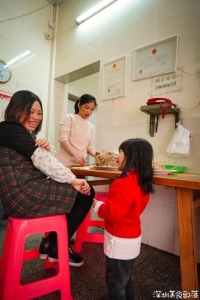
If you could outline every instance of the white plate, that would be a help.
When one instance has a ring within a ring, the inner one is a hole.
[[[96,166],[94,165],[90,167],[90,169],[103,170],[117,171],[119,169],[117,167],[105,166]]]
[[[166,175],[172,172],[169,170],[154,170],[154,174],[157,175],[155,174]]]

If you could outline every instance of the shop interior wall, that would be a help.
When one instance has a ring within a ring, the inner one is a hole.
[[[39,135],[39,137],[47,137],[48,131],[46,124],[48,119],[46,113],[48,105],[49,89],[49,77],[51,61],[51,41],[45,39],[45,33],[49,31],[48,20],[50,19],[52,6],[45,0],[24,0],[20,1],[0,0],[0,59],[7,63],[14,59],[16,60],[10,64],[10,66],[12,73],[12,78],[7,83],[3,84],[0,83],[0,91],[4,93],[5,92],[11,95],[18,90],[26,89],[34,92],[41,98],[44,110],[44,117],[42,130]],[[3,111],[6,105],[2,104],[0,107]],[[27,55],[23,55],[29,50],[31,52]]]
[[[181,107],[183,124],[191,133],[190,155],[186,158],[176,160],[178,164],[187,166],[187,171],[191,173],[199,173],[200,149],[200,111],[199,98],[200,86],[199,82],[200,74],[200,20],[199,16],[200,4],[198,0],[191,1],[183,0],[143,0],[137,1],[129,0],[117,1],[102,12],[80,25],[76,25],[75,18],[99,1],[79,0],[74,0],[63,4],[59,14],[56,60],[55,78],[71,72],[94,62],[100,60],[99,104],[97,116],[96,139],[96,145],[98,149],[116,149],[122,141],[128,138],[142,137],[148,140],[153,146],[156,160],[161,160],[173,164],[174,159],[166,154],[166,149],[175,128],[174,116],[168,114],[164,119],[160,118],[157,132],[154,137],[149,137],[149,116],[140,111],[140,107],[146,104],[147,99],[152,97],[152,78],[137,81],[133,81],[134,57],[134,50],[147,45],[178,35],[179,39],[177,68],[182,70],[181,90],[160,95],[170,99]],[[156,193],[152,196],[149,204],[142,216],[143,242],[172,253],[179,254],[178,239],[176,191],[156,185]],[[127,55],[126,86],[126,96],[105,101],[101,100],[102,71],[103,64]],[[200,220],[199,210],[195,212],[196,232],[200,230]],[[198,261],[200,261],[200,240],[197,235],[197,243]]]
[[[48,22],[52,15],[51,11],[52,7],[46,0],[24,0],[20,1],[0,0],[0,30],[0,59],[7,62],[15,57],[19,57],[12,66],[12,78],[7,84],[0,84],[0,90],[11,94],[20,89],[27,89],[31,90],[39,95],[44,105],[44,121],[43,128],[39,136],[48,138],[51,143],[58,146],[58,123],[67,112],[69,85],[54,80],[52,89],[52,79],[69,73],[92,63],[100,60],[100,64],[98,99],[98,106],[95,123],[96,129],[96,149],[116,149],[121,141],[127,138],[141,137],[150,141],[154,149],[156,159],[173,163],[173,159],[166,154],[166,149],[174,130],[174,117],[169,115],[159,120],[158,131],[153,138],[149,136],[149,117],[140,111],[140,107],[152,96],[152,78],[133,82],[134,50],[176,35],[180,38],[178,50],[177,67],[182,70],[183,76],[180,91],[161,95],[168,98],[180,106],[182,112],[183,124],[191,133],[191,140],[190,155],[183,159],[178,159],[177,163],[187,165],[187,171],[191,173],[199,173],[200,149],[200,107],[199,103],[200,87],[200,20],[199,16],[200,6],[199,0],[190,1],[186,0],[119,0],[105,10],[81,25],[77,26],[75,22],[75,18],[93,5],[99,2],[99,0],[72,0],[62,4],[58,9],[58,19],[56,39],[46,40],[44,34],[50,30]],[[178,239],[176,191],[160,186],[155,186],[156,192],[151,198],[149,204],[142,217],[143,242],[169,252],[179,254]],[[125,55],[127,56],[126,84],[126,96],[106,101],[101,101],[102,69],[104,64]],[[195,212],[195,220],[196,232],[200,231],[200,213],[198,208]],[[200,263],[200,239],[197,234],[197,256]],[[55,61],[53,61],[52,48],[54,41],[56,41],[56,54]],[[21,54],[28,50],[32,53],[24,59]],[[53,62],[55,65],[55,74],[51,74]],[[87,85],[85,90],[81,88],[81,94],[87,91]]]

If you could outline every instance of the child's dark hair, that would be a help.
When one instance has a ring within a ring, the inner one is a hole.
[[[152,165],[153,155],[153,149],[150,143],[147,141],[143,139],[136,138],[134,139],[130,139],[126,140],[119,146],[119,150],[123,150],[125,157],[125,166],[121,176],[122,177],[126,176],[129,171],[133,170],[137,173],[138,177],[138,184],[141,188],[144,194],[148,194],[154,192],[153,184],[152,186],[153,174],[154,174]]]
[[[96,100],[95,97],[89,94],[84,94],[79,98],[81,99],[77,100],[74,106],[75,112],[75,114],[78,114],[79,113],[79,109],[78,104],[82,105],[88,103],[94,102],[95,106],[97,106]]]
[[[38,101],[41,107],[41,110],[43,114],[43,110],[42,103],[38,96],[31,92],[32,91],[25,90],[21,90],[14,93],[4,113],[4,119],[13,118],[19,121],[20,117],[23,116],[23,122],[27,121],[29,119],[31,111],[32,106],[35,101]],[[42,124],[42,119],[34,131],[34,134],[36,134],[41,130]]]

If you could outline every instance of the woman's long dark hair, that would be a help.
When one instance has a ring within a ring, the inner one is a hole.
[[[125,166],[121,176],[122,177],[126,176],[129,171],[133,170],[137,173],[138,179],[138,184],[141,188],[144,194],[145,194],[153,193],[154,191],[153,184],[152,186],[153,174],[154,174],[152,165],[153,155],[153,149],[150,143],[147,141],[143,139],[136,138],[134,139],[130,139],[126,140],[119,146],[119,150],[123,150],[125,157]]]
[[[38,96],[31,92],[27,90],[21,90],[15,93],[14,93],[4,113],[4,119],[13,118],[19,121],[20,117],[24,116],[23,122],[25,122],[29,119],[32,106],[35,101],[38,101],[41,107],[42,113],[43,115],[43,112],[42,103]],[[36,128],[34,132],[36,134],[41,130],[42,124],[42,120]]]
[[[78,114],[79,113],[79,109],[78,105],[79,103],[82,107],[83,104],[94,102],[96,108],[97,105],[95,97],[89,94],[84,94],[79,98],[81,99],[77,100],[74,106],[75,112],[75,114]]]

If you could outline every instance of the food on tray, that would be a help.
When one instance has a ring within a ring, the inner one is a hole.
[[[160,170],[166,170],[163,162],[154,162],[152,163],[153,167],[153,170],[157,170],[155,171]]]
[[[98,166],[117,167],[118,165],[116,160],[118,156],[118,154],[111,152],[102,151],[100,152],[96,152],[95,157],[95,165]]]

